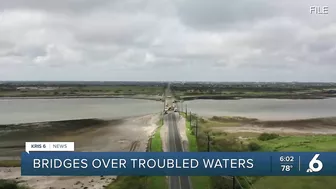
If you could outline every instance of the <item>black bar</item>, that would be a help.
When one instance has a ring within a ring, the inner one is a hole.
[[[236,189],[235,185],[236,186],[235,184],[236,182],[235,181],[235,177],[234,176],[232,177],[233,183],[233,189]]]
[[[208,138],[207,151],[210,152],[210,135],[208,133]]]

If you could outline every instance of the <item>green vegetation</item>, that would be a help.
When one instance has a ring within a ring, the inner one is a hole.
[[[186,132],[188,140],[189,146],[189,151],[192,152],[197,152],[198,150],[197,146],[197,142],[194,132],[193,127],[192,129],[191,124],[188,120],[188,122],[186,122],[187,126],[187,130],[186,131],[188,132]]]
[[[0,167],[20,167],[21,165],[21,161],[19,160],[0,160]]]
[[[162,143],[161,137],[160,134],[160,130],[162,126],[162,118],[157,125],[160,125],[156,131],[151,139],[150,147],[150,151],[153,152],[163,152]]]
[[[165,177],[153,176],[154,177],[142,176],[119,176],[116,181],[113,182],[107,186],[107,189],[168,189],[167,184],[165,180]]]
[[[119,176],[116,181],[113,182],[106,187],[109,189],[147,189],[147,178],[149,177],[143,176]]]
[[[228,99],[251,98],[268,98],[291,99],[320,99],[330,97],[336,97],[336,83],[323,83],[319,84],[309,83],[209,83],[185,83],[183,84],[175,83],[171,85],[173,93],[176,98],[184,100],[203,99]]]
[[[64,96],[69,97],[87,97],[98,96],[111,97],[124,96],[145,95],[143,98],[146,99],[159,99],[155,97],[150,98],[150,96],[161,96],[164,90],[162,86],[150,85],[144,85],[146,86],[138,85],[120,86],[116,85],[110,86],[75,86],[77,85],[71,86],[23,86],[25,87],[15,86],[5,87],[0,85],[0,97],[60,97]]]
[[[222,124],[225,123],[239,123],[246,122],[250,123],[251,122],[255,122],[259,120],[252,118],[248,118],[236,116],[223,116],[221,117],[217,116],[213,116],[213,117],[209,119],[209,120],[218,122]],[[205,121],[206,120],[203,120],[203,124]]]
[[[188,138],[189,146],[189,151],[192,152],[197,152],[198,150],[197,140],[195,135],[195,131],[191,124],[189,120],[190,117],[188,116],[186,123],[186,133]],[[206,176],[191,176],[190,178],[192,183],[193,189],[202,189],[209,188],[210,186],[210,177]],[[186,115],[185,113],[181,113],[182,116],[186,117]],[[192,121],[194,117],[192,114]]]
[[[258,140],[262,141],[266,141],[274,139],[279,137],[279,135],[274,133],[263,133],[259,135]]]
[[[299,152],[316,151],[331,152],[335,152],[336,150],[336,136],[332,135],[315,135],[313,136],[281,136],[277,138],[271,140],[265,141],[260,141],[258,142],[262,147],[261,151],[278,151]],[[251,141],[257,141],[257,139],[252,138]]]
[[[178,99],[190,100],[195,99],[222,99],[257,98],[275,98],[298,99],[318,99],[330,97],[336,97],[336,83],[209,83],[174,83],[171,84],[172,94],[174,96]],[[85,97],[98,96],[110,97],[115,96],[144,95],[151,96],[161,95],[167,83],[139,82],[134,83],[116,82],[79,82],[75,83],[49,82],[9,82],[0,84],[0,97],[57,97],[68,96],[72,97],[85,96]],[[150,97],[142,97],[147,99]]]
[[[229,99],[233,100],[243,98],[266,98],[287,99],[323,99],[329,97],[336,97],[336,94],[332,94],[321,92],[316,92],[306,91],[308,92],[298,93],[276,93],[272,92],[252,93],[247,92],[237,93],[226,93],[213,95],[209,94],[205,94],[185,95],[183,92],[180,96],[179,99],[184,100],[207,99],[220,99],[222,100]]]
[[[336,136],[330,136],[316,135],[314,136],[282,136],[266,141],[261,141],[257,142],[262,146],[261,151],[291,151],[295,152],[314,151],[327,151],[336,152]],[[262,189],[268,189],[272,185],[272,189],[295,188],[302,189],[310,189],[321,188],[322,185],[324,189],[332,189],[336,184],[335,177],[272,177],[261,177],[255,180],[253,184],[255,188]],[[258,140],[256,139],[250,139],[253,140]]]
[[[304,189],[331,189],[335,188],[336,183],[335,178],[334,176],[326,176],[320,177],[312,176],[310,177],[263,177],[259,179],[253,184],[254,188],[259,189],[269,189],[271,185],[273,189],[283,189],[287,188]]]
[[[150,176],[152,177],[147,177],[147,189],[155,189],[160,188],[167,189],[168,187],[167,181],[165,176]],[[162,141],[160,134],[160,130],[163,124],[163,122],[162,117],[157,124],[159,126],[152,138],[151,141],[151,152],[163,152]]]
[[[107,188],[110,189],[163,189],[168,189],[168,184],[165,176],[120,176],[116,181],[110,184]],[[162,152],[163,150],[162,146],[162,142],[160,134],[160,129],[162,126],[162,119],[160,119],[157,124],[159,126],[153,136],[150,140],[150,145],[149,147],[151,152]]]
[[[255,142],[251,142],[246,146],[248,146],[248,150],[251,151],[257,151],[261,150],[262,147],[257,143]]]
[[[145,176],[119,176],[116,181],[113,182],[106,187],[109,189],[158,189],[156,188],[164,189],[168,189],[167,184],[164,176],[151,176],[153,177]]]
[[[18,182],[13,180],[6,180],[0,179],[0,189],[29,189],[28,187],[24,186],[20,186]]]
[[[210,151],[263,151],[267,152],[272,151],[291,151],[295,152],[312,151],[327,151],[336,152],[336,135],[324,135],[302,136],[285,136],[272,133],[264,133],[260,134],[250,133],[233,133],[217,132],[212,129],[221,126],[225,127],[234,123],[237,124],[243,124],[248,122],[259,123],[258,120],[250,119],[245,119],[237,117],[216,117],[206,120],[196,117],[196,115],[192,115],[192,120],[198,119],[199,128],[198,126],[197,149],[200,151],[207,151],[207,146],[208,142],[207,138],[209,134],[211,140]],[[238,177],[238,180],[245,189],[250,189],[251,183],[255,189],[283,189],[287,188],[306,189],[312,189],[319,188],[332,189],[335,187],[336,183],[335,177],[277,177],[266,176],[262,177]],[[214,189],[223,189],[232,188],[231,180],[220,177],[192,177],[193,184],[199,186],[199,189],[206,188],[210,185]],[[304,125],[314,123],[320,123],[330,125],[335,123],[335,119],[329,118],[321,118],[323,119],[300,120],[295,121],[273,122],[260,122],[261,123],[274,126],[281,125],[286,122],[290,126],[299,124]],[[191,134],[195,132],[195,127],[190,127],[189,116],[188,114],[187,128],[192,128]]]

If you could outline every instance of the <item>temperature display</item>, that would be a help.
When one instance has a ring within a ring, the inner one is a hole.
[[[292,153],[285,152],[283,153],[279,153],[279,155],[273,156],[272,159],[271,163],[273,167],[271,170],[271,172],[276,173],[280,175],[294,175],[301,171],[301,160],[300,156]]]
[[[281,171],[284,172],[288,172],[292,170],[293,169],[293,165],[281,165]]]

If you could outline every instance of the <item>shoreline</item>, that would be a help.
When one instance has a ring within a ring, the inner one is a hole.
[[[83,118],[65,119],[45,121],[26,122],[18,123],[0,124],[0,133],[3,128],[9,129],[12,128],[17,128],[22,126],[26,128],[28,127],[41,125],[42,126],[51,125],[51,126],[63,124],[76,123],[85,123],[87,122],[97,124],[105,124],[113,122],[117,123],[121,123],[128,120],[135,119],[147,116],[154,116],[160,113],[154,113],[150,114],[144,114],[133,116],[126,116],[115,118],[108,119],[98,118]],[[210,120],[222,122],[229,121],[240,121],[252,123],[299,123],[303,122],[307,123],[312,122],[334,119],[336,120],[336,116],[328,116],[312,117],[292,119],[275,119],[277,120],[269,119],[260,119],[253,117],[239,116],[211,115],[206,116],[204,115],[198,115],[200,118]],[[40,126],[36,128],[41,128]]]
[[[254,99],[275,99],[302,100],[319,100],[336,98],[336,95],[318,96],[301,96],[303,95],[291,96],[286,95],[282,96],[281,95],[275,96],[268,95],[258,96],[228,96],[204,95],[201,95],[197,96],[178,96],[176,100],[179,101],[205,100],[231,100]],[[15,99],[69,99],[92,98],[116,98],[133,99],[146,100],[163,101],[161,96],[142,95],[140,94],[138,95],[118,95],[114,96],[108,95],[91,95],[93,96],[87,95],[65,96],[0,96],[0,100]]]
[[[157,96],[140,96],[135,95],[129,96],[118,96],[100,95],[96,95],[92,96],[12,96],[0,97],[0,100],[17,99],[72,99],[91,98],[117,98],[132,99],[147,100],[162,101],[161,97]]]
[[[214,132],[227,133],[237,133],[235,134],[244,133],[242,134],[251,133],[257,134],[266,133],[274,133],[282,135],[292,135],[296,136],[305,135],[336,135],[336,116],[328,117],[311,118],[303,119],[281,120],[268,121],[252,118],[243,117],[235,116],[215,116],[207,118],[201,116],[202,121],[203,119],[206,126],[205,128],[210,130]]]
[[[325,99],[336,98],[336,96],[303,96],[291,97],[285,96],[281,97],[277,96],[250,96],[246,97],[232,96],[208,96],[204,95],[206,96],[191,96],[179,97],[178,99],[181,101],[203,100],[232,100],[251,99],[279,99],[298,100],[321,100]]]

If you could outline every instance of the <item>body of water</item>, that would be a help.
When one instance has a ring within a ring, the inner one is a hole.
[[[161,102],[148,100],[109,98],[85,98],[81,99],[4,99],[0,100],[0,124],[9,124],[51,121],[78,119],[96,118],[105,119],[114,119],[148,114],[160,112],[163,104]],[[256,99],[228,100],[196,100],[183,102],[188,105],[188,111],[190,110],[195,113],[205,116],[241,116],[261,119],[262,120],[281,120],[302,119],[324,117],[332,117],[336,116],[336,98],[331,99],[315,100],[300,100]]]
[[[163,107],[161,102],[157,101],[131,99],[109,98],[84,98],[80,99],[0,99],[0,124],[9,124],[24,123],[48,121],[94,118],[109,119],[113,119],[133,116],[137,116],[154,113],[157,113],[161,111]]]
[[[336,101],[335,97],[330,99],[306,100],[298,100],[276,99],[253,99],[231,100],[198,100],[188,101],[184,102],[184,107],[186,103],[188,108],[188,109],[195,113],[205,116],[241,116],[246,117],[257,118],[263,120],[280,120],[303,119],[323,117],[332,117],[336,116]]]

